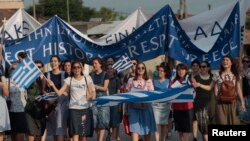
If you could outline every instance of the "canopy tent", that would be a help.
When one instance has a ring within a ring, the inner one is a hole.
[[[125,38],[139,27],[147,21],[150,17],[150,16],[143,11],[141,7],[137,8],[132,14],[127,17],[126,19],[119,23],[114,27],[110,30],[103,34],[105,34],[105,35],[96,40],[95,40],[97,44],[103,45],[112,44],[117,42]]]

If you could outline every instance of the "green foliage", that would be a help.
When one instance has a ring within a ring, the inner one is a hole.
[[[246,18],[246,29],[250,29],[250,17],[249,14]]]
[[[111,9],[105,7],[101,7],[99,11],[96,12],[95,17],[100,17],[105,21],[111,21],[116,20],[117,16],[118,18],[118,13]]]
[[[121,18],[118,13],[111,9],[103,7],[98,11],[96,11],[96,9],[83,6],[83,1],[81,0],[68,0],[69,4],[69,9],[70,21],[89,21],[90,18],[99,17],[103,19],[105,21],[111,21]],[[37,5],[36,6],[36,14],[37,16],[50,18],[56,15],[65,20],[66,22],[67,20],[67,1],[65,0],[44,0],[44,3]],[[32,15],[33,15],[33,7],[29,7],[26,11]]]

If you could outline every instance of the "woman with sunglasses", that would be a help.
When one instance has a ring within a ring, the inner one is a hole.
[[[69,90],[70,103],[69,104],[69,133],[72,138],[73,141],[87,141],[87,137],[92,137],[93,135],[93,116],[89,101],[95,98],[95,89],[93,83],[93,82],[90,76],[85,76],[83,73],[84,68],[84,64],[79,61],[76,61],[72,63],[72,76],[69,77],[64,80],[64,83],[62,87],[58,90],[55,85],[51,80],[46,80],[56,93],[59,96],[63,95],[66,90]]]
[[[198,82],[194,82],[193,85],[200,88],[208,91],[213,89],[214,87],[215,93],[215,97],[218,98],[221,87],[220,87],[222,84],[224,80],[228,80],[233,81],[236,90],[235,93],[239,99],[240,101],[240,110],[244,112],[246,110],[245,105],[245,100],[244,102],[240,81],[240,77],[236,67],[233,60],[234,59],[229,56],[223,56],[220,68],[219,73],[214,74],[213,79],[213,80],[209,85],[205,85]],[[240,121],[237,112],[237,102],[235,101],[230,102],[232,103],[224,103],[220,101],[218,99],[216,104],[215,115],[216,124],[223,125],[239,125]]]
[[[144,141],[150,141],[150,137],[152,132],[153,134],[156,130],[156,125],[153,111],[151,103],[130,103],[126,105],[125,110],[125,114],[128,114],[129,120],[129,125],[130,131],[132,134],[132,141],[137,141],[139,140],[139,136],[143,136],[144,137]],[[153,82],[148,78],[146,67],[144,63],[141,62],[136,65],[135,70],[135,74],[134,78],[130,78],[128,81],[126,88],[128,91],[133,92],[139,91],[141,90],[150,91],[154,90]]]
[[[240,116],[242,121],[248,124],[250,124],[250,57],[248,56],[244,56],[242,59],[242,64],[243,68],[242,72],[241,76],[242,74],[242,84],[243,92],[243,96],[246,102],[246,112],[240,112]]]
[[[203,139],[204,141],[208,141],[208,129],[209,119],[208,109],[209,111],[208,107],[212,97],[212,91],[207,91],[200,88],[197,88],[196,91],[196,95],[194,101],[194,113],[195,119],[196,119],[198,124],[198,128],[202,135],[203,135]],[[205,85],[209,85],[212,81],[213,74],[212,76],[210,64],[206,61],[204,61],[200,63],[200,73],[194,77],[195,81]]]

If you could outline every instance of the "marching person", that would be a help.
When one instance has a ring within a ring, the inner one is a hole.
[[[177,130],[181,141],[188,141],[190,136],[192,132],[193,111],[193,102],[177,102],[179,103],[174,102],[173,101],[171,106],[173,110],[173,114],[175,129]],[[176,67],[176,75],[174,79],[172,80],[171,81],[169,87],[172,88],[183,87],[181,86],[191,85],[191,77],[188,73],[188,68],[186,65],[182,64],[178,64]]]
[[[156,130],[156,124],[153,111],[152,104],[150,103],[129,103],[125,108],[125,114],[128,114],[129,120],[129,128],[131,133],[132,141],[138,141],[140,135],[144,137],[144,141],[150,141],[151,134],[155,132]],[[149,91],[155,90],[154,89],[153,82],[148,77],[146,67],[144,63],[141,62],[136,65],[135,70],[135,75],[134,77],[129,79],[126,87],[127,91],[134,92],[142,90]]]
[[[153,103],[153,106],[154,114],[157,126],[157,130],[155,134],[155,140],[158,141],[165,141],[167,140],[168,128],[168,119],[170,111],[170,103],[168,102],[156,102],[158,103]],[[169,66],[163,63],[157,67],[158,74],[156,78],[153,80],[154,86],[156,90],[160,90],[168,88],[169,84],[169,80],[168,78],[170,73],[170,69]]]
[[[8,85],[5,81],[4,83],[0,78],[0,110],[1,108],[0,113],[1,118],[0,123],[0,141],[3,141],[4,136],[4,132],[9,130],[11,129],[8,109],[6,101],[6,97],[10,96],[9,95]]]
[[[85,76],[83,73],[84,68],[84,64],[79,61],[76,61],[72,63],[72,76],[69,77],[65,79],[63,86],[58,90],[54,83],[50,80],[47,80],[48,84],[51,86],[58,96],[60,96],[64,94],[69,94],[70,99],[69,108],[69,133],[73,140],[74,141],[87,141],[87,137],[92,137],[93,133],[93,117],[92,112],[89,101],[95,98],[95,89],[93,83],[93,82],[90,76]],[[69,90],[69,93],[63,93],[67,90]]]
[[[240,112],[240,116],[241,120],[247,124],[250,124],[250,57],[248,56],[244,56],[242,59],[242,61],[243,69],[241,73],[242,79],[243,96],[246,103],[246,112]]]
[[[119,134],[120,124],[122,121],[122,117],[123,113],[122,108],[122,104],[120,104],[116,106],[111,106],[110,109],[110,127],[111,137],[112,137],[111,141],[116,140],[120,140]],[[108,90],[110,95],[116,94],[120,93],[120,80],[116,73],[115,69],[111,67],[113,66],[110,64],[111,65],[107,65],[106,70],[109,77],[109,85]]]
[[[192,60],[191,67],[191,71],[192,69],[191,76],[193,78],[198,75],[199,75],[200,71],[200,63],[196,58],[193,62]],[[192,131],[193,135],[193,141],[197,141],[198,126],[198,122],[197,121],[196,116],[194,116],[193,123],[193,127]]]
[[[9,93],[9,97],[11,102],[9,111],[10,117],[11,129],[10,134],[11,132],[11,139],[14,141],[24,141],[24,135],[26,134],[27,130],[27,126],[25,112],[25,108],[27,101],[27,93],[26,89],[22,88],[19,88],[15,82],[9,77],[6,81],[8,84]],[[18,64],[17,62],[13,62],[9,69],[8,70],[8,74],[12,74],[10,73],[16,68]],[[20,122],[21,121],[23,122]]]
[[[27,89],[28,96],[27,103],[25,108],[25,112],[27,121],[27,131],[28,141],[32,141],[36,140],[37,141],[41,141],[41,137],[43,136],[46,126],[45,110],[43,105],[42,102],[36,101],[35,98],[40,95],[42,95],[42,83],[43,75],[41,75],[41,76],[37,78],[33,84]],[[39,60],[35,60],[34,62],[41,72],[43,72],[43,70],[44,64]],[[36,110],[37,112],[33,111]]]
[[[67,135],[67,128],[68,110],[68,106],[69,100],[68,96],[64,95],[62,95],[58,97],[57,104],[54,105],[56,106],[49,114],[48,112],[47,124],[46,122],[47,134],[49,136],[54,136],[54,141],[63,141],[65,136]],[[51,68],[52,70],[46,73],[45,74],[46,78],[52,80],[55,85],[58,88],[56,89],[60,89],[62,86],[65,78],[65,74],[64,72],[60,70],[61,61],[59,57],[60,56],[54,55],[52,57],[51,55],[50,62]],[[44,94],[46,93],[53,92],[53,89],[47,84],[46,79],[43,79],[43,87],[42,89]]]
[[[105,67],[101,58],[97,57],[92,60],[93,66],[93,71],[91,74],[91,75],[94,85],[96,92],[96,98],[103,96],[107,96],[108,94],[109,78],[107,74],[104,70],[104,66]],[[97,134],[97,140],[99,141],[103,141],[105,132],[105,128],[107,130],[109,130],[110,112],[110,111],[109,107],[93,107],[94,126],[96,134]]]
[[[196,96],[194,100],[194,115],[197,122],[198,128],[202,135],[203,139],[203,141],[208,141],[208,127],[210,116],[208,112],[209,108],[209,105],[213,94],[211,90],[209,91],[204,90],[200,88],[197,88],[196,91]],[[213,74],[212,76],[210,64],[206,61],[204,61],[200,63],[200,73],[194,77],[195,81],[205,85],[209,85],[212,81]]]

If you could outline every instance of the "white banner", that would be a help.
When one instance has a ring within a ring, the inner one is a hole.
[[[205,52],[208,52],[212,48],[216,41],[230,14],[235,5],[238,1],[238,0],[235,0],[235,1],[222,6],[216,8],[191,17],[183,20],[180,20],[179,22],[181,26],[186,33],[189,37],[191,39],[192,43]],[[245,29],[244,28],[246,15],[246,4],[245,0],[239,0],[240,3],[240,22],[241,28]]]
[[[13,16],[9,18],[5,24],[5,41],[10,41],[18,39],[20,39],[34,31],[36,28],[40,26],[40,23],[31,16],[23,9],[19,9]],[[2,28],[1,26],[0,30],[0,32]]]

